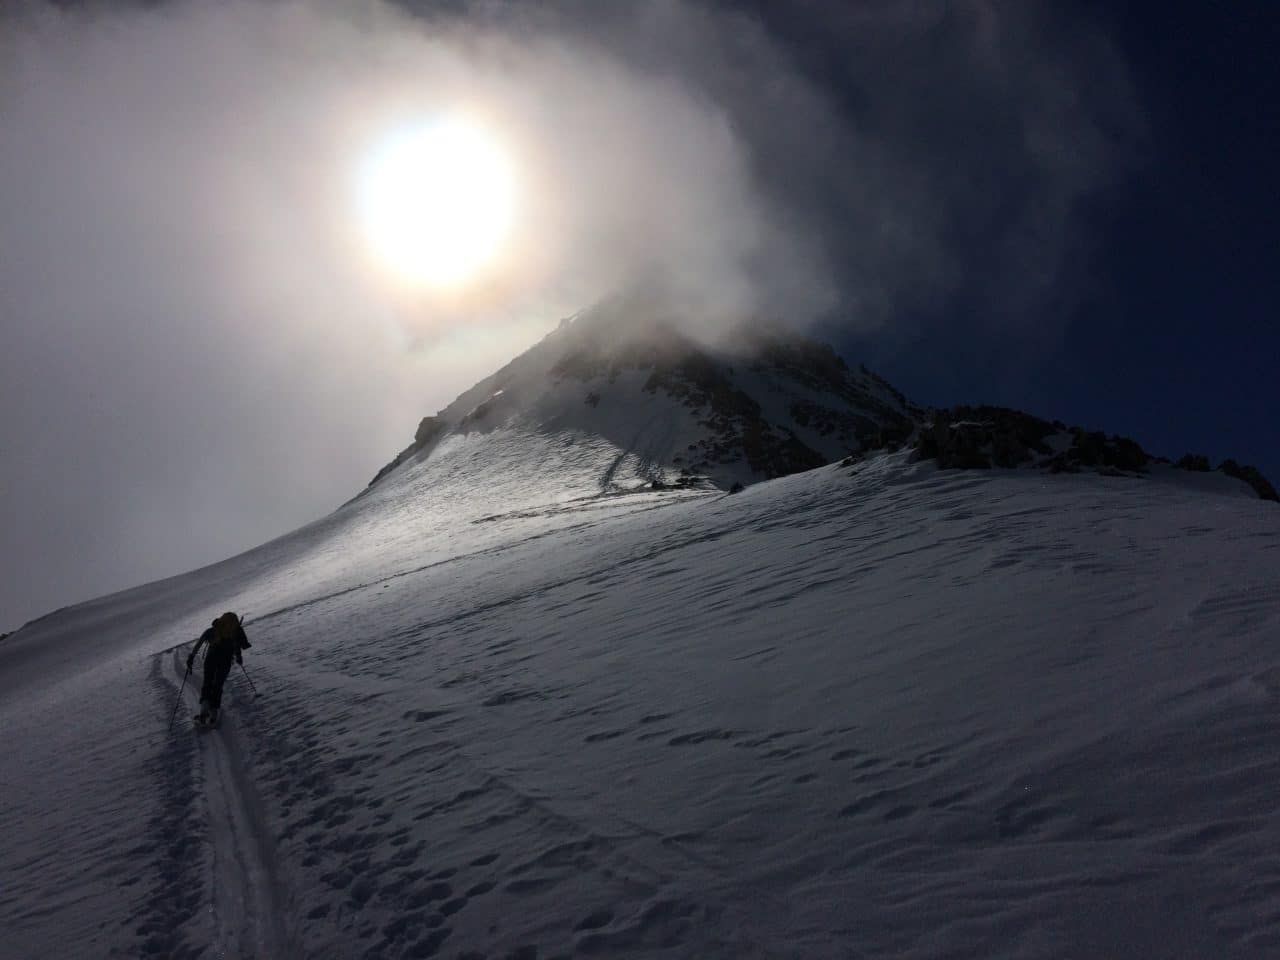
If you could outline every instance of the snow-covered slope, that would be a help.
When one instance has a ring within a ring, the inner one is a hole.
[[[900,452],[757,484],[734,496],[697,486],[624,492],[602,479],[625,447],[608,436],[497,417],[491,427],[450,431],[328,519],[220,565],[57,613],[0,642],[0,957],[572,957],[1061,957],[1065,956],[1258,957],[1280,953],[1280,825],[1272,811],[1280,781],[1279,510],[1233,479],[1154,468],[1150,480],[1017,471],[945,472]],[[231,678],[220,732],[191,732],[192,684],[172,734],[165,729],[181,685],[185,642],[225,608],[248,612],[255,697],[242,674]]]
[[[865,370],[851,371],[829,346],[767,326],[744,326],[728,347],[710,348],[681,333],[678,322],[629,299],[607,302],[566,321],[542,342],[420,424],[413,443],[375,477],[373,487],[407,461],[423,459],[451,439],[505,430],[598,441],[593,481],[602,492],[630,489],[642,484],[708,481],[725,489],[812,468],[910,434],[919,412],[885,382]]]

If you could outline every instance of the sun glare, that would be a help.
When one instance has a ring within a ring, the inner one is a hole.
[[[514,211],[514,179],[510,161],[495,139],[478,126],[461,117],[449,117],[393,135],[376,148],[363,168],[360,185],[360,210],[366,238],[379,261],[411,285],[443,290],[463,287],[494,261],[509,233]]]

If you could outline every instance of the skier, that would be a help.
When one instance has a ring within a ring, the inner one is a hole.
[[[211,627],[205,630],[188,657],[187,665],[189,672],[202,645],[206,646],[203,670],[200,711],[194,718],[198,724],[209,726],[216,724],[221,701],[222,689],[233,661],[242,664],[242,650],[251,646],[238,616],[233,612],[227,612],[212,621]]]

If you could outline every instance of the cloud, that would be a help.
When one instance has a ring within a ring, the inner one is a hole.
[[[564,315],[620,289],[659,290],[712,331],[750,311],[804,323],[825,319],[855,330],[907,329],[961,296],[981,301],[1010,325],[1062,293],[1078,204],[1111,181],[1133,114],[1122,66],[1096,29],[1056,39],[1040,7],[952,3],[947,14],[906,13],[899,3],[871,3],[831,13],[823,3],[780,22],[691,2],[407,4],[191,1],[156,6],[67,10],[23,4],[0,13],[0,436],[5,452],[0,543],[16,564],[0,596],[5,621],[219,558],[314,518],[351,494],[408,439],[416,422],[528,345]],[[352,210],[356,171],[376,140],[414,117],[465,108],[498,131],[520,168],[522,209],[507,258],[473,290],[446,297],[397,287],[371,263]]]
[[[667,2],[646,5],[639,24],[623,17],[610,41],[630,62],[674,76],[724,108],[747,154],[761,200],[797,235],[804,236],[836,291],[839,325],[864,332],[891,327],[908,336],[957,312],[957,304],[986,317],[987,333],[1058,325],[1084,285],[1074,269],[1089,236],[1080,214],[1134,168],[1142,150],[1144,123],[1127,67],[1103,25],[1040,3],[1000,4],[978,0],[944,4],[906,4],[893,0],[832,4],[811,0],[803,5],[758,4],[758,16],[726,15],[706,6]]]

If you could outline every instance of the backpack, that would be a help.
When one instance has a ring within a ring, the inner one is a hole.
[[[212,622],[213,631],[212,644],[222,648],[234,650],[249,647],[250,645],[244,633],[239,617],[233,612],[226,612]]]

